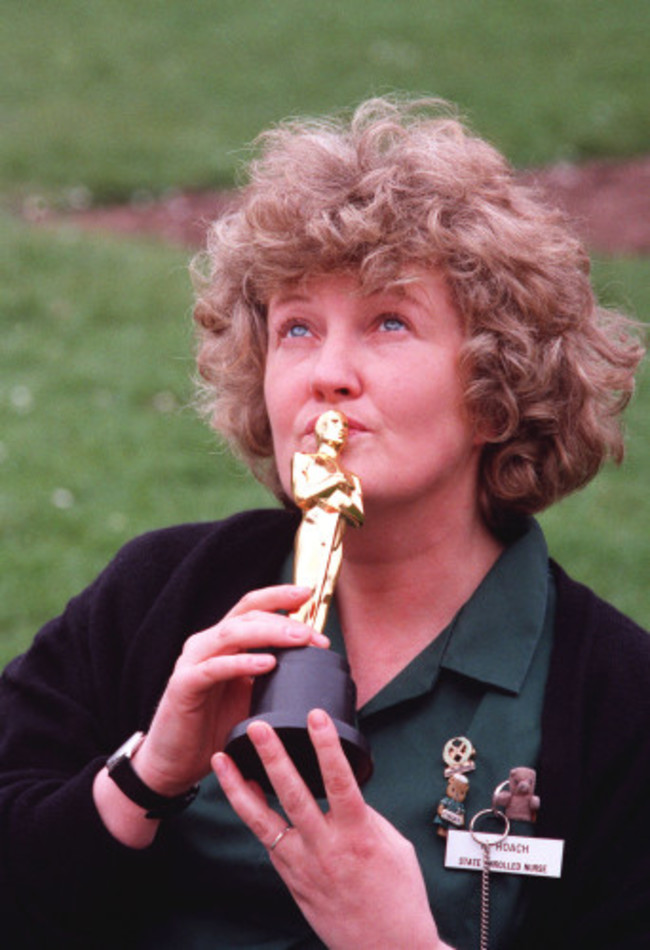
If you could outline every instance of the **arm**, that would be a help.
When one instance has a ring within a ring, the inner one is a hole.
[[[189,638],[174,668],[143,743],[133,759],[133,767],[145,784],[162,795],[171,797],[182,793],[208,774],[212,755],[223,748],[230,730],[248,715],[253,677],[270,672],[277,662],[275,655],[257,650],[312,645],[327,646],[329,641],[320,633],[276,611],[294,611],[307,597],[310,591],[289,584],[250,592],[216,625]],[[146,818],[145,810],[133,804],[117,787],[104,767],[97,775],[93,787],[94,801],[102,821],[113,837],[130,848],[145,848],[154,840],[160,822]]]
[[[302,508],[309,508],[321,498],[325,498],[331,495],[336,489],[348,490],[348,477],[345,472],[339,469],[332,473],[328,472],[326,468],[318,463],[313,456],[309,455],[296,453],[293,458],[292,465],[292,487],[295,501]]]
[[[350,474],[346,486],[345,493],[347,497],[344,498],[340,507],[341,514],[345,517],[347,521],[357,527],[362,525],[364,521],[364,514],[362,493],[360,481],[356,475]]]
[[[226,614],[245,591],[275,576],[293,538],[295,519],[274,513],[239,516],[217,526],[198,525],[166,530],[131,542],[90,588],[70,603],[63,616],[45,626],[26,656],[10,664],[0,682],[0,906],[19,905],[21,933],[62,934],[59,945],[73,947],[71,933],[84,933],[102,919],[103,932],[123,926],[131,931],[163,872],[156,843],[142,850],[126,847],[109,832],[93,802],[93,785],[108,756],[135,730],[148,728],[189,629]],[[84,950],[93,942],[80,940]]]
[[[159,825],[121,793],[103,768],[107,754],[125,735],[111,745],[98,737],[100,710],[87,705],[94,690],[79,641],[76,655],[70,651],[72,621],[56,623],[31,654],[10,666],[0,692],[3,713],[0,778],[1,862],[2,878],[11,882],[17,904],[25,906],[24,927],[30,933],[61,934],[61,945],[68,945],[71,933],[91,932],[98,919],[108,918],[106,927],[123,925],[119,915],[135,920],[148,899],[142,895],[141,880],[148,881],[147,893],[156,893],[157,850],[149,849]],[[234,723],[247,714],[252,674],[273,668],[275,656],[246,652],[248,646],[293,646],[327,641],[313,630],[267,609],[295,607],[308,593],[288,585],[250,593],[221,623],[189,639],[171,677],[134,764],[142,779],[161,794],[174,795],[210,771],[210,758]]]
[[[26,934],[42,933],[52,942],[68,946],[70,922],[80,932],[91,926],[93,915],[105,913],[119,881],[125,895],[136,894],[135,877],[144,871],[144,855],[134,859],[107,833],[92,803],[92,783],[108,752],[106,733],[102,726],[101,685],[94,681],[93,661],[81,636],[79,623],[85,614],[83,598],[41,633],[30,653],[8,666],[0,685],[0,876],[8,882],[1,896],[16,903],[15,946],[22,947]],[[111,668],[111,657],[105,656],[108,673]],[[68,650],[78,650],[76,658],[68,655]]]

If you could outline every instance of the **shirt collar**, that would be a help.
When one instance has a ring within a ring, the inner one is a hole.
[[[452,630],[441,661],[441,667],[514,694],[520,692],[544,627],[548,596],[548,552],[542,531],[536,521],[530,519],[522,536],[505,550],[467,603],[461,608],[452,625]]]

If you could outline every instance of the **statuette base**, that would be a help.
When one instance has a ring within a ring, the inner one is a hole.
[[[307,731],[307,714],[314,708],[324,709],[333,720],[346,755],[359,784],[363,784],[372,775],[372,760],[368,742],[355,726],[356,689],[349,675],[349,667],[343,657],[329,650],[315,647],[304,647],[277,651],[278,664],[270,673],[257,678],[254,684],[250,717],[236,726],[228,737],[225,750],[233,759],[246,779],[256,780],[266,792],[272,791],[267,775],[251,742],[245,732],[250,722],[262,720],[274,728],[311,792],[317,797],[323,797],[324,789],[316,756]]]

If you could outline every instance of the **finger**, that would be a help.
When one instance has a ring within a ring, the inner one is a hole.
[[[344,752],[333,722],[326,712],[320,709],[313,709],[308,716],[308,726],[310,737],[316,753],[332,818],[341,823],[356,826],[366,813],[366,804],[349,762]]]
[[[290,823],[297,828],[306,840],[322,831],[324,820],[322,812],[274,730],[264,721],[257,721],[250,724],[247,730],[247,734],[255,748],[280,803]]]
[[[197,699],[201,698],[217,684],[240,678],[250,678],[268,673],[277,665],[277,658],[271,654],[240,653],[208,658],[200,662],[179,664],[169,682],[168,690],[180,703],[192,705]]]
[[[292,611],[305,602],[312,592],[311,588],[292,584],[281,584],[255,590],[246,593],[228,613],[226,617],[237,616],[247,613],[253,610],[259,610],[271,612],[282,610]]]
[[[195,634],[186,641],[180,661],[189,660],[194,663],[215,656],[262,648],[288,648],[310,644],[327,647],[330,640],[307,625],[280,614],[255,611],[239,616],[226,618],[217,625]]]
[[[261,790],[255,783],[247,782],[242,776],[232,759],[221,751],[212,758],[212,766],[224,793],[234,811],[266,848],[270,850],[273,844],[277,847],[278,838],[287,827],[287,821],[269,807]]]

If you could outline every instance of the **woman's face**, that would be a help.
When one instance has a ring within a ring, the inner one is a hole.
[[[324,411],[335,408],[345,413],[349,423],[349,438],[343,453],[343,465],[360,477],[368,512],[373,505],[475,503],[480,445],[463,410],[457,362],[465,335],[442,278],[432,273],[408,272],[413,279],[396,288],[363,296],[355,277],[337,275],[316,278],[272,296],[268,311],[269,340],[264,384],[266,404],[271,424],[276,462],[284,490],[290,495],[291,458],[295,452],[316,452],[315,422]]]

